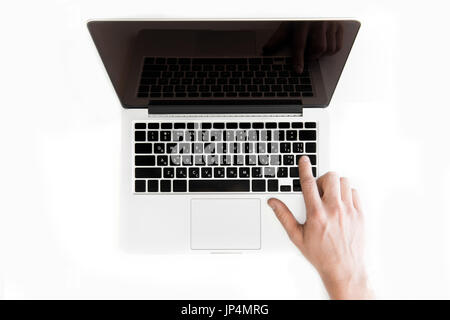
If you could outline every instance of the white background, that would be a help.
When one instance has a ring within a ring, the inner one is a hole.
[[[319,278],[301,255],[271,257],[258,255],[181,255],[151,256],[129,255],[117,250],[120,129],[120,106],[87,31],[86,20],[93,18],[295,17],[353,17],[362,21],[362,27],[330,107],[332,126],[332,168],[351,179],[362,195],[366,215],[368,268],[378,298],[450,298],[450,156],[448,139],[450,135],[448,9],[445,1],[242,1],[68,1],[15,1],[1,1],[0,8],[0,249],[0,297],[7,298],[216,298],[232,299],[326,298]]]

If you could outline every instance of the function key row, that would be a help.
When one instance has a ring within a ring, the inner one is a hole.
[[[316,128],[316,122],[291,122],[256,122],[252,123],[248,122],[212,122],[200,122],[202,123],[194,122],[187,122],[189,123],[177,122],[173,123],[169,122],[157,123],[153,122],[147,123],[139,122],[134,125],[136,130],[155,129],[224,129],[265,129],[274,129],[278,128],[283,129],[295,128],[293,129],[304,128]]]

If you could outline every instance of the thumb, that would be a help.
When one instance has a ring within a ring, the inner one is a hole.
[[[288,235],[291,240],[296,246],[300,248],[303,243],[303,226],[300,224],[298,222],[293,215],[286,205],[281,201],[274,198],[268,199],[268,204],[273,210],[276,216],[286,231]]]

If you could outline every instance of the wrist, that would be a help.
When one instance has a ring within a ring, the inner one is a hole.
[[[367,274],[366,274],[365,270],[360,270],[362,271],[347,273],[349,274],[320,274],[322,280],[331,299],[346,300],[373,299],[372,293],[369,287]]]

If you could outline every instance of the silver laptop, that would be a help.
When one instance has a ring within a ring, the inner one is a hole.
[[[153,20],[89,21],[88,28],[122,106],[122,144],[120,204],[121,208],[120,243],[129,252],[165,253],[186,252],[210,253],[277,252],[290,250],[291,246],[284,231],[266,202],[271,196],[283,200],[293,211],[300,222],[306,221],[297,165],[300,156],[309,155],[313,168],[315,177],[327,170],[328,132],[327,108],[360,26],[359,22],[350,20]]]

